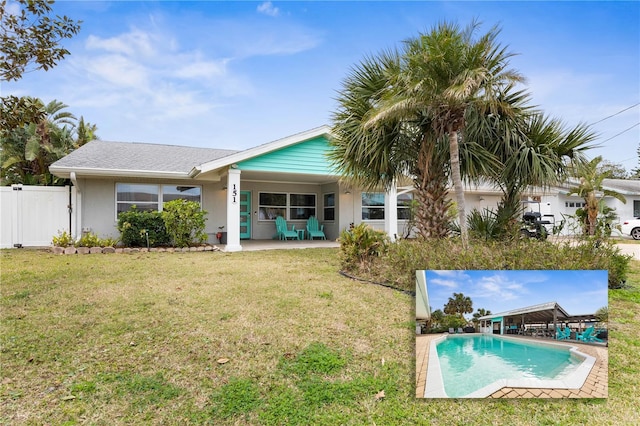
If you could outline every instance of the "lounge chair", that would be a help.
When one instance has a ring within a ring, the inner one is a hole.
[[[455,334],[455,332],[454,328],[449,328],[449,334]]]
[[[570,334],[571,332],[569,328],[567,327],[566,326],[562,331],[560,327],[557,327],[556,332],[556,339],[559,340],[566,340],[570,338]]]
[[[598,342],[602,342],[602,340],[596,337],[595,332],[594,326],[590,326],[582,333],[577,335],[577,339],[584,342],[592,342],[596,341]]]
[[[282,216],[278,216],[275,222],[277,234],[278,239],[282,240],[286,240],[290,238],[298,240],[299,238],[298,233],[294,225],[291,226],[291,230],[289,230],[286,221]]]
[[[458,328],[457,333],[463,333],[463,329],[462,328]]]
[[[320,225],[316,217],[312,215],[307,221],[306,227],[307,231],[308,239],[313,240],[316,236],[326,241],[326,237],[323,231],[324,225]]]

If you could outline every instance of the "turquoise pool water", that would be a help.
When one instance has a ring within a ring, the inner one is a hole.
[[[445,392],[450,397],[463,397],[501,379],[528,379],[549,380],[560,379],[575,371],[583,360],[572,355],[567,347],[544,345],[522,341],[515,341],[487,335],[450,336],[436,345]]]

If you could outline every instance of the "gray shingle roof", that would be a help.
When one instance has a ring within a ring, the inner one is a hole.
[[[95,140],[88,143],[54,163],[53,167],[85,169],[150,171],[157,172],[172,172],[187,173],[194,167],[203,163],[224,157],[239,152],[234,150],[216,149],[142,143],[114,142]]]
[[[633,180],[611,179],[603,179],[603,185],[608,188],[613,189],[624,194],[640,194],[640,180]]]

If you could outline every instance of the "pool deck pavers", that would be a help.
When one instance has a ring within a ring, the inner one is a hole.
[[[550,389],[528,388],[513,388],[505,387],[491,394],[488,398],[608,398],[608,347],[581,343],[570,340],[569,344],[577,347],[579,351],[595,357],[596,361],[581,389]],[[441,336],[440,334],[416,335],[416,398],[424,398],[428,364],[429,350],[431,341]],[[535,341],[540,341],[544,339],[518,337]]]

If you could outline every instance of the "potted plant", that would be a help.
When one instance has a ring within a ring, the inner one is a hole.
[[[224,225],[218,227],[219,231],[216,233],[216,237],[218,240],[220,244],[227,244],[227,232],[223,232],[222,230],[224,229]]]

